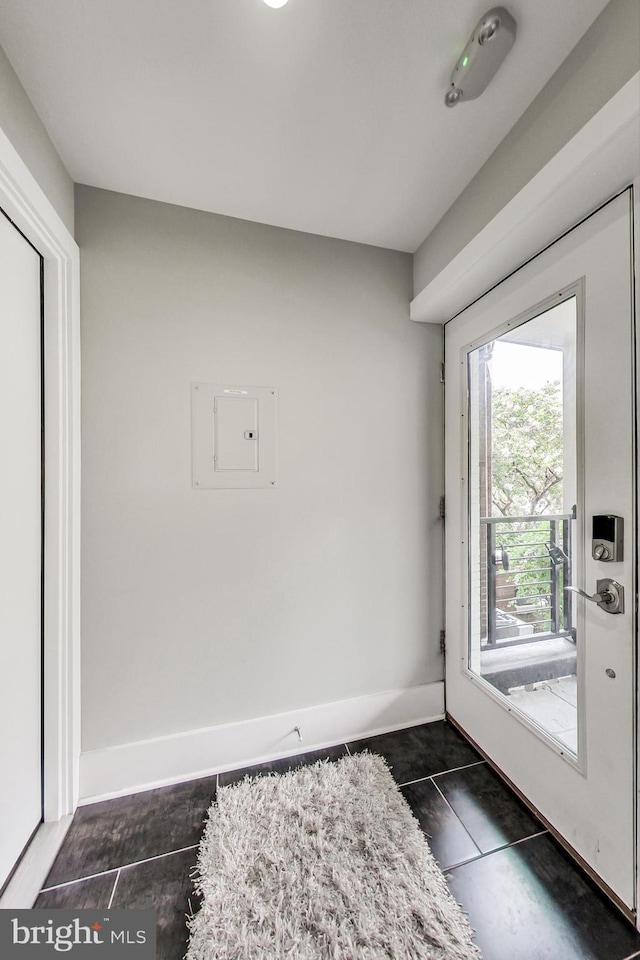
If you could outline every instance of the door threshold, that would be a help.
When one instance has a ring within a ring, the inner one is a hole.
[[[559,844],[626,918],[637,929],[637,916],[635,911],[630,909],[618,896],[595,872],[550,822],[510,779],[456,720],[447,711],[446,718],[464,737],[484,759],[487,763],[536,818],[540,821]]]
[[[33,837],[0,897],[0,909],[31,909],[42,887],[73,820],[73,815],[67,815],[57,821],[41,823]]]

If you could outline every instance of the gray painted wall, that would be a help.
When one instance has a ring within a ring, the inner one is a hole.
[[[640,5],[637,0],[612,0],[599,16],[527,110],[414,254],[414,294],[419,293],[492,219],[640,68]],[[455,109],[474,109],[472,102]]]
[[[45,128],[4,52],[0,46],[0,127],[8,138],[71,233],[74,229],[74,184],[51,141]]]
[[[442,578],[438,499],[442,489],[441,329],[409,322],[411,255],[279,229],[86,187],[76,188],[77,239],[81,248],[83,380],[83,749],[90,749],[442,679],[439,649]],[[190,383],[194,381],[275,386],[280,392],[280,483],[276,490],[192,491],[190,472]]]

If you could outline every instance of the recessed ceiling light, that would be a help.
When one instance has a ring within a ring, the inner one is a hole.
[[[273,8],[280,8],[284,6],[287,2],[287,0],[264,0],[265,4]]]

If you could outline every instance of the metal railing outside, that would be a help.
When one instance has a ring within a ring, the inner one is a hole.
[[[484,612],[481,649],[511,646],[560,637],[573,638],[571,596],[563,587],[571,583],[572,529],[573,514],[559,515],[480,518],[480,531],[486,547],[481,550],[481,608]]]

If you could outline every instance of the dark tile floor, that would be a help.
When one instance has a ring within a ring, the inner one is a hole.
[[[217,787],[235,782],[247,774],[281,773],[318,759],[332,759],[367,749],[383,756],[424,831],[457,899],[468,914],[485,960],[629,960],[640,957],[640,937],[452,726],[442,721],[247,768],[80,808],[35,906],[61,908],[156,908],[158,917],[157,960],[182,960],[187,944],[186,914],[198,908],[190,877],[206,812],[215,797]]]

